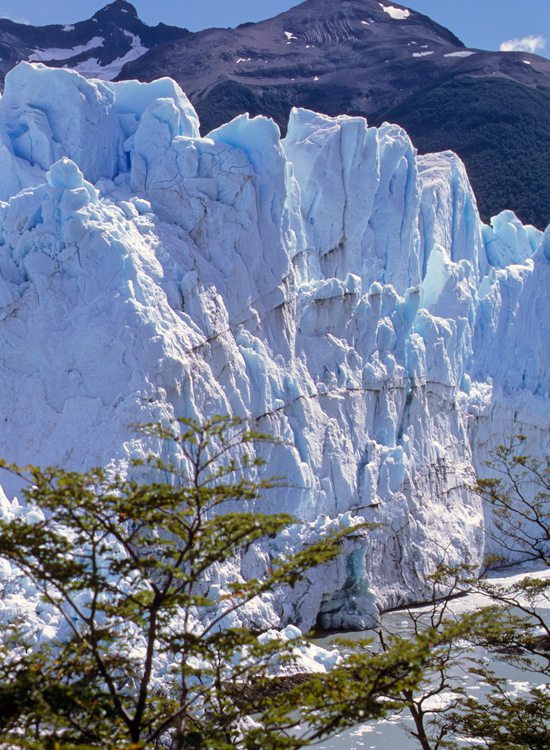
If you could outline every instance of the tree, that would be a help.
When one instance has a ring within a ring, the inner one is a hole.
[[[363,535],[363,527],[342,530],[282,559],[271,559],[264,577],[218,586],[217,574],[251,545],[283,531],[298,521],[287,514],[262,515],[251,508],[264,491],[276,489],[278,481],[254,478],[259,461],[251,458],[250,446],[272,438],[246,429],[241,420],[218,417],[203,423],[181,419],[168,428],[149,424],[146,431],[171,443],[172,462],[155,459],[133,462],[136,472],[144,468],[155,480],[144,484],[97,469],[82,473],[3,464],[26,483],[24,493],[32,515],[0,521],[0,554],[31,579],[44,602],[56,613],[61,627],[51,642],[34,645],[25,637],[25,623],[13,622],[0,665],[0,747],[72,750],[101,747],[125,749],[247,748],[253,750],[303,747],[359,720],[384,714],[392,704],[379,699],[416,684],[429,651],[427,640],[408,643],[377,656],[356,650],[328,675],[315,675],[293,684],[275,676],[293,661],[301,639],[258,638],[234,619],[246,604],[279,586],[292,587],[312,567],[333,561],[350,535]]]
[[[482,671],[481,676],[491,689],[483,702],[469,697],[465,698],[460,715],[456,717],[453,728],[468,737],[468,747],[483,750],[490,748],[494,750],[546,750],[550,745],[550,695],[547,689],[534,688],[526,695],[517,695],[509,690],[506,681]],[[453,744],[457,749],[459,744]]]
[[[413,729],[409,732],[423,750],[465,747],[457,738],[468,737],[467,747],[501,750],[533,750],[550,746],[550,625],[547,614],[550,609],[550,578],[527,574],[506,585],[484,575],[480,577],[470,566],[448,567],[443,560],[433,575],[431,598],[421,609],[407,609],[411,627],[403,633],[381,623],[378,635],[381,649],[391,648],[403,640],[431,632],[434,647],[422,678],[412,690],[405,688],[399,697],[400,710],[412,719]],[[494,477],[477,481],[477,489],[493,514],[493,521],[487,532],[505,553],[546,566],[550,565],[550,467],[548,459],[540,460],[520,453],[525,437],[519,436],[494,450],[488,463]],[[475,646],[490,650],[500,660],[518,669],[524,675],[546,685],[536,685],[524,694],[515,694],[501,677],[475,656]],[[454,615],[453,599],[469,592],[483,595],[489,606],[467,615]],[[488,567],[502,565],[504,559],[493,554],[486,563]],[[469,693],[464,677],[475,683],[477,697]]]
[[[422,750],[461,749],[465,747],[500,750],[533,750],[550,747],[550,693],[548,682],[550,675],[550,643],[547,618],[540,608],[542,595],[548,611],[548,581],[525,579],[505,588],[499,588],[496,584],[471,578],[472,572],[467,567],[451,569],[443,566],[433,576],[434,585],[432,600],[421,607],[407,610],[409,624],[406,630],[393,628],[382,622],[378,631],[381,650],[392,649],[411,638],[427,637],[431,644],[430,654],[424,665],[422,676],[413,687],[406,686],[393,698],[396,710],[412,721],[412,728],[406,730]],[[467,591],[482,593],[492,605],[466,614],[455,614],[453,605],[456,596]],[[518,670],[522,681],[531,681],[531,688],[511,686],[487,664],[486,651],[493,652],[494,659]],[[446,586],[447,593],[441,594],[441,584]]]
[[[505,587],[487,578],[467,580],[470,590],[484,594],[495,606],[486,610],[483,627],[475,634],[474,642],[493,650],[501,659],[518,668],[528,677],[536,676],[543,685],[536,685],[523,694],[513,693],[503,679],[486,668],[474,670],[488,688],[482,699],[468,696],[448,718],[453,730],[470,738],[469,747],[499,750],[536,750],[550,747],[550,622],[547,614],[550,609],[550,579],[546,576],[537,576],[530,574]],[[478,480],[478,490],[493,512],[493,525],[488,532],[501,548],[504,554],[538,563],[544,568],[550,566],[550,458],[537,459],[519,452],[527,438],[520,435],[495,449],[488,464],[494,475],[491,479]],[[488,562],[492,566],[502,564],[502,557],[492,555]]]
[[[384,652],[398,647],[403,642],[425,638],[430,642],[430,654],[424,665],[423,674],[415,686],[404,686],[394,702],[399,713],[412,722],[412,728],[406,730],[422,750],[438,750],[455,746],[452,740],[456,722],[449,717],[460,710],[466,697],[464,676],[480,666],[472,651],[473,645],[492,620],[486,609],[462,615],[454,615],[453,601],[465,591],[467,577],[472,575],[472,568],[468,566],[449,567],[441,564],[430,577],[431,597],[420,606],[406,608],[407,626],[392,627],[384,616],[380,620],[377,631],[379,648]]]
[[[495,541],[504,553],[523,560],[528,559],[550,565],[550,459],[541,460],[522,454],[519,450],[526,440],[526,436],[520,435],[505,444],[499,446],[493,451],[487,464],[493,475],[490,479],[478,479],[477,490],[492,512],[492,524],[487,524],[486,534]],[[501,558],[493,559],[492,564],[496,563]]]

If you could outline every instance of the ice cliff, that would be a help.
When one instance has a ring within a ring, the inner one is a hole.
[[[367,622],[375,601],[386,606],[423,596],[425,576],[439,560],[478,562],[484,553],[483,508],[469,486],[491,449],[509,435],[524,431],[534,452],[547,448],[550,417],[547,324],[549,314],[550,238],[506,212],[484,227],[462,163],[452,152],[418,157],[406,133],[396,126],[369,127],[363,118],[331,117],[294,109],[284,141],[272,120],[242,116],[201,138],[196,115],[185,94],[168,78],[150,84],[89,82],[75,73],[22,63],[7,76],[0,112],[0,455],[12,461],[79,468],[110,464],[124,468],[131,457],[160,448],[132,429],[134,423],[227,413],[248,417],[256,428],[285,438],[281,444],[264,450],[266,474],[288,477],[288,488],[267,499],[263,509],[291,511],[306,522],[268,549],[252,548],[230,575],[258,575],[276,553],[360,516],[381,525],[364,540],[357,540],[331,570],[313,573],[292,598],[272,596],[248,614],[256,628],[290,621],[302,626],[358,627]],[[1,478],[0,513],[24,513],[9,478]]]

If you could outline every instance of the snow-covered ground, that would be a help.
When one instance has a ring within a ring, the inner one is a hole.
[[[452,153],[418,156],[406,133],[396,126],[369,127],[364,118],[329,117],[302,110],[293,111],[285,140],[271,120],[243,116],[200,138],[197,116],[184,93],[169,78],[151,83],[88,81],[74,72],[23,63],[8,74],[0,110],[0,452],[7,460],[81,468],[109,464],[125,470],[132,458],[160,448],[132,428],[135,423],[227,413],[245,416],[253,426],[283,438],[279,445],[263,449],[266,475],[287,476],[289,486],[261,504],[263,510],[288,510],[304,521],[299,531],[273,543],[282,552],[343,522],[363,518],[381,524],[366,540],[355,542],[330,570],[313,572],[291,598],[274,596],[248,617],[257,629],[288,622],[346,629],[367,625],[376,605],[390,606],[423,596],[426,576],[439,561],[476,563],[484,556],[484,511],[471,483],[491,450],[509,435],[523,431],[529,438],[524,450],[539,453],[548,447],[549,398],[547,319],[550,294],[550,234],[523,225],[508,211],[483,227],[462,162]],[[230,574],[261,575],[266,551],[257,547]],[[8,478],[0,480],[10,501],[19,490]]]

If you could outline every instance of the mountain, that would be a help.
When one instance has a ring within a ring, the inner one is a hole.
[[[383,0],[307,0],[289,11],[265,22],[244,24],[236,29],[212,29],[194,33],[161,24],[152,29],[141,22],[132,4],[119,0],[104,7],[90,20],[67,27],[55,26],[35,28],[0,19],[0,80],[18,60],[43,61],[46,65],[72,68],[88,77],[151,80],[167,75],[179,83],[199,112],[204,134],[243,112],[272,116],[285,133],[291,106],[305,107],[331,115],[364,115],[376,126],[387,120],[403,125],[421,153],[451,149],[462,157],[473,183],[481,215],[485,222],[504,209],[514,209],[523,221],[544,228],[550,221],[550,61],[528,53],[502,53],[468,49],[449,31],[418,12]]]
[[[285,536],[251,548],[219,573],[220,596],[237,577],[262,576],[273,558],[359,518],[380,525],[351,542],[335,565],[313,572],[295,588],[250,604],[246,622],[259,631],[289,621],[302,627],[359,628],[367,624],[376,606],[394,606],[430,595],[426,577],[439,562],[478,564],[492,547],[484,533],[492,518],[471,486],[490,452],[510,434],[526,434],[525,453],[538,456],[549,449],[550,383],[546,322],[550,314],[550,234],[522,225],[510,211],[483,225],[463,164],[452,152],[420,156],[399,126],[367,127],[366,120],[293,109],[285,140],[271,119],[242,116],[200,138],[197,114],[177,84],[167,78],[152,83],[89,81],[73,72],[22,63],[8,74],[0,109],[0,455],[8,461],[82,469],[98,464],[131,474],[133,459],[161,453],[160,441],[134,430],[137,423],[236,413],[256,429],[281,437],[279,444],[249,446],[265,460],[265,476],[285,476],[289,482],[257,504],[258,510],[292,513],[301,520]],[[44,611],[29,582],[3,566],[0,570],[5,591],[26,591],[17,612],[34,622]],[[0,514],[26,516],[15,479],[1,475]]]
[[[441,76],[441,69],[451,71],[464,61],[468,53],[461,42],[450,32],[418,13],[391,6],[386,7],[374,0],[309,0],[272,19],[254,24],[245,24],[235,29],[210,29],[193,35],[185,40],[151,52],[124,70],[123,77],[135,76],[140,79],[157,78],[168,70],[196,104],[205,132],[240,113],[244,104],[251,109],[251,114],[270,114],[285,130],[291,106],[308,106],[331,115],[354,114],[378,115],[419,90],[435,83]]]
[[[6,73],[20,61],[41,62],[49,66],[71,68],[86,76],[109,80],[115,78],[126,64],[161,44],[183,38],[189,34],[187,30],[160,24],[153,28],[141,22],[133,5],[123,0],[116,0],[97,12],[91,19],[67,26],[56,25],[36,27],[0,18],[0,83],[4,81]]]

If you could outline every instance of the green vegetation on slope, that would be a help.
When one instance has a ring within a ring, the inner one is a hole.
[[[416,94],[383,115],[385,120],[398,123],[406,129],[422,154],[452,149],[464,160],[476,194],[481,215],[485,222],[504,209],[513,208],[523,222],[533,224],[543,230],[550,222],[550,89],[532,90],[505,78],[481,78],[465,77],[449,80],[439,86]]]

